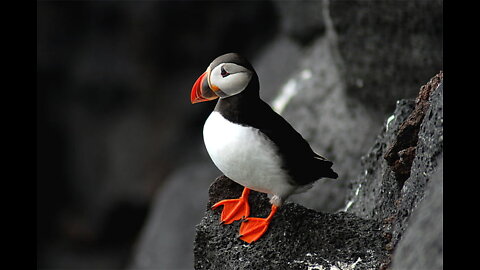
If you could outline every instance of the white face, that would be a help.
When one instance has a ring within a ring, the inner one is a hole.
[[[209,80],[209,87],[213,90],[219,89],[228,96],[232,96],[239,93],[245,89],[250,81],[252,76],[252,72],[244,67],[233,63],[222,63],[214,68],[210,73]]]

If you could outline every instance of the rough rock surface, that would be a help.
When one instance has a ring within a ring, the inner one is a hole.
[[[210,207],[216,202],[224,199],[239,197],[244,188],[222,175],[211,186],[209,192],[210,199],[205,216],[197,227],[194,251],[195,259],[195,269],[330,269],[335,266],[341,269],[377,269],[383,261],[387,259],[388,253],[385,248],[387,242],[379,224],[374,221],[360,218],[352,214],[342,212],[334,214],[317,212],[294,203],[288,203],[280,208],[266,233],[259,241],[249,244],[238,239],[240,220],[228,225],[219,224],[221,209],[211,210]],[[253,191],[248,199],[252,209],[251,215],[262,217],[267,215],[270,208],[267,195]]]
[[[398,181],[394,172],[385,159],[385,155],[390,146],[395,143],[401,127],[415,110],[415,100],[402,100],[397,103],[397,107],[394,113],[386,122],[384,128],[371,149],[362,159],[363,173],[353,182],[346,207],[346,211],[368,219],[373,219],[381,222],[390,239],[388,247],[391,251],[401,242],[402,236],[408,229],[410,224],[410,217],[413,211],[422,200],[428,187],[433,189],[432,185],[427,185],[434,172],[442,173],[438,168],[443,151],[443,83],[438,84],[434,79],[428,83],[438,85],[434,90],[429,99],[429,107],[423,120],[419,125],[418,139],[409,177],[404,181]],[[438,212],[430,216],[430,222],[443,222],[443,209],[435,208]],[[440,185],[444,182],[435,181]],[[436,239],[442,239],[440,234]],[[428,258],[435,261],[437,258]],[[420,236],[418,241],[423,240]],[[398,255],[400,260],[402,255]]]
[[[408,229],[399,243],[393,255],[392,266],[392,270],[417,269],[443,269],[443,157],[438,160],[439,166],[431,177],[423,200],[414,211],[411,216]]]
[[[339,50],[345,63],[342,67],[345,74],[348,96],[366,105],[368,109],[378,114],[380,122],[384,114],[391,112],[394,108],[393,100],[416,97],[418,86],[441,69],[443,61],[443,0],[383,1],[348,0],[346,1],[330,1],[331,15],[335,29],[338,34],[338,40]]]
[[[427,84],[422,87],[416,100],[415,109],[410,114],[406,120],[402,123],[398,129],[397,134],[395,139],[386,150],[384,157],[392,170],[394,171],[396,179],[400,187],[404,185],[405,180],[409,178],[413,160],[415,156],[418,140],[418,136],[421,124],[430,105],[430,96],[437,88],[443,78],[443,72],[440,72]]]

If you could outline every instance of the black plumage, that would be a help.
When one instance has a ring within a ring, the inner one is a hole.
[[[266,103],[259,97],[259,82],[258,77],[250,63],[244,58],[236,54],[232,53],[216,59],[210,66],[212,69],[217,65],[221,63],[233,63],[244,66],[253,72],[251,80],[248,86],[240,93],[229,97],[221,98],[216,105],[215,110],[220,113],[223,117],[231,122],[245,126],[250,126],[257,129],[272,142],[276,146],[276,150],[282,161],[282,167],[291,177],[291,184],[298,186],[307,185],[323,177],[336,179],[339,175],[332,170],[332,162],[317,154],[313,151],[308,143],[283,117],[278,114]]]

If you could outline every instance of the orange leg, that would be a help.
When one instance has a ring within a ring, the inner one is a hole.
[[[240,235],[241,235],[240,239],[246,242],[251,243],[259,239],[267,230],[271,220],[276,212],[278,207],[272,204],[271,212],[267,218],[261,218],[249,217],[241,224],[240,229]]]
[[[250,208],[248,202],[248,197],[251,190],[245,187],[240,198],[236,199],[231,199],[223,200],[213,205],[212,210],[222,205],[224,206],[221,216],[221,223],[229,224],[235,221],[248,217],[250,213]]]

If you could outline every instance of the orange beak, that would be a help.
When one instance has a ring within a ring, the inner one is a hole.
[[[208,85],[207,76],[209,75],[209,71],[208,70],[205,72],[197,79],[192,88],[191,95],[191,104],[207,101],[213,100],[219,97],[214,92]]]

